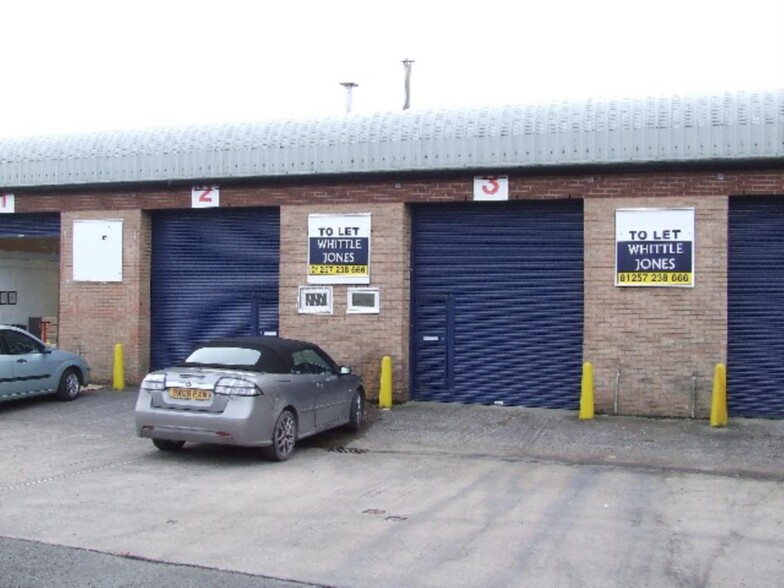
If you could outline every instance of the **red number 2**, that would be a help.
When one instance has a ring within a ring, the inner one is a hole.
[[[205,189],[200,195],[198,199],[199,202],[203,202],[208,203],[212,202],[212,189]]]

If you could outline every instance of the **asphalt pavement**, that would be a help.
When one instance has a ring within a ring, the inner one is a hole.
[[[784,421],[731,418],[727,427],[711,428],[707,421],[608,416],[580,422],[575,411],[414,402],[383,411],[370,406],[367,422],[358,435],[339,429],[301,441],[290,461],[281,464],[265,463],[257,450],[192,444],[175,453],[160,452],[133,432],[134,391],[91,390],[72,403],[38,398],[0,405],[0,586],[27,587],[193,586],[262,587],[313,586],[363,587],[590,586],[778,586],[784,561]]]
[[[510,459],[551,461],[560,463],[642,468],[777,480],[784,480],[784,420],[731,418],[726,427],[711,427],[707,420],[598,415],[593,420],[579,420],[576,411],[531,408],[413,402],[384,411],[373,408],[371,418],[374,422],[363,438],[352,443],[374,451],[402,451],[434,454],[455,453]]]

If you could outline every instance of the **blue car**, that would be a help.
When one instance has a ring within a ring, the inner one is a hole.
[[[82,387],[90,383],[90,368],[84,358],[69,352],[51,347],[28,332],[12,326],[0,325],[0,401],[4,401],[33,396],[48,394],[55,394],[58,399],[68,401],[75,399],[79,394]]]

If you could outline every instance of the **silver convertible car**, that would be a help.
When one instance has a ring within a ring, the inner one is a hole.
[[[0,324],[0,401],[54,393],[59,400],[73,400],[79,395],[81,387],[90,383],[90,367],[84,358],[64,350],[53,348],[23,329]]]
[[[263,447],[267,457],[274,461],[285,461],[292,454],[297,440],[331,428],[346,425],[355,432],[362,425],[365,409],[365,395],[361,378],[352,374],[350,368],[338,366],[319,346],[305,342],[265,336],[220,339],[201,345],[180,365],[148,374],[142,382],[135,410],[136,432],[141,437],[150,438],[157,448],[164,451],[179,450],[186,441]]]

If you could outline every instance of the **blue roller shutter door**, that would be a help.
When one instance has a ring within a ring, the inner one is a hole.
[[[578,408],[583,336],[583,201],[569,201],[418,207],[413,210],[412,355],[412,397],[421,400],[566,408]]]
[[[21,213],[19,214],[0,214],[0,237],[46,237],[59,236],[60,232],[60,213]]]
[[[728,411],[733,416],[784,418],[784,198],[730,198],[729,214],[728,305],[728,356],[727,375]]]
[[[278,330],[279,240],[279,209],[255,209],[179,210],[154,213],[152,217],[151,332],[151,368],[156,369],[181,361],[197,343],[219,337],[272,333]]]

